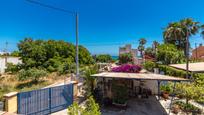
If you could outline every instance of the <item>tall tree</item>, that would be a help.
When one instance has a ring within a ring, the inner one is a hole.
[[[190,18],[186,18],[186,19],[181,20],[178,22],[169,23],[167,27],[165,29],[163,33],[163,35],[165,43],[168,43],[173,44],[177,46],[177,48],[182,49],[185,53],[186,55],[186,45],[188,41],[187,42],[187,37],[191,37],[191,36],[196,34],[197,33],[198,33],[200,27],[200,23],[195,21],[194,20]],[[189,42],[188,44],[190,45]]]
[[[144,46],[146,43],[147,42],[145,38],[141,38],[140,40],[139,38],[139,44],[138,49],[140,52],[142,59],[144,57],[143,53],[145,49],[145,46]]]

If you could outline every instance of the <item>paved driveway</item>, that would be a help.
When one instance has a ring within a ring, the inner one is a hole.
[[[128,102],[128,106],[126,110],[122,110],[114,107],[110,107],[102,108],[102,115],[167,115],[166,111],[164,109],[161,105],[156,99],[154,96],[153,96],[146,99],[130,99]]]

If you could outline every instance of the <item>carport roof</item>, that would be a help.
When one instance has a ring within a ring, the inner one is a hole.
[[[196,63],[189,63],[189,71],[193,72],[197,73],[195,72],[199,73],[200,71],[200,73],[204,72],[204,62],[198,62]],[[179,69],[184,70],[186,70],[186,64],[170,64],[169,66]]]
[[[167,76],[168,75],[164,75],[149,73],[130,73],[114,72],[102,72],[104,73],[94,74],[92,76],[104,78],[117,78],[128,79],[143,80],[153,80],[168,81],[190,81],[187,79],[182,78]]]

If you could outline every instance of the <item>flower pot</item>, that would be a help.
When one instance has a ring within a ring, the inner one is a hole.
[[[167,92],[163,92],[162,96],[163,96],[164,99],[169,99],[169,93]]]
[[[178,114],[180,110],[180,109],[179,105],[174,105],[172,109],[172,112],[176,114]]]
[[[115,102],[111,103],[117,107],[126,107],[127,106],[127,102],[123,103],[125,104],[120,104]]]

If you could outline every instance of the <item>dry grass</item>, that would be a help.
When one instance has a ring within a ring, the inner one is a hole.
[[[17,75],[3,74],[5,75],[0,76],[0,100],[4,99],[3,98],[3,95],[10,92],[15,91],[20,92],[24,91],[28,91],[42,88],[52,84],[57,83],[63,82],[63,81],[65,77],[70,77],[67,75],[60,76],[56,73],[53,73],[49,74],[49,75],[38,82],[28,81],[30,80],[26,81],[18,81]]]

